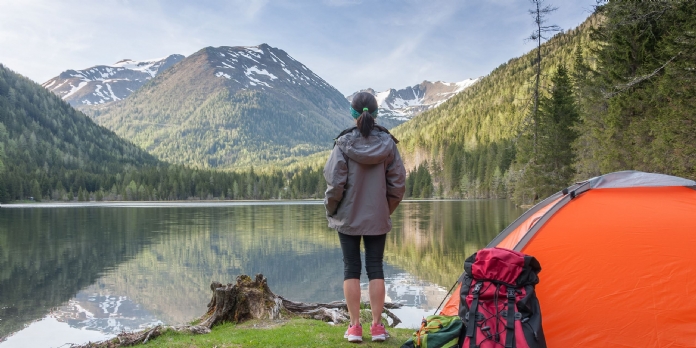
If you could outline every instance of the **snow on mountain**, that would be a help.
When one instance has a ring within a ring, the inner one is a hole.
[[[381,118],[402,123],[410,119],[414,116],[427,110],[437,107],[455,95],[479,81],[480,78],[472,78],[457,82],[451,83],[439,81],[435,82],[425,81],[417,85],[411,86],[398,90],[392,88],[381,92],[377,92],[371,88],[365,89],[354,93],[346,97],[350,102],[356,94],[360,92],[369,92],[375,96],[379,105],[379,114]]]
[[[81,70],[68,70],[42,84],[46,88],[59,96],[67,102],[76,107],[105,104],[126,98],[128,96],[159,73],[185,58],[183,55],[174,54],[164,58],[141,61],[126,59],[117,62],[111,65],[100,65]]]
[[[265,44],[255,46],[209,47],[210,63],[216,69],[215,76],[226,79],[244,89],[261,89],[274,88],[282,85],[286,87],[311,86],[331,94],[337,92],[335,88],[310,70],[304,65],[293,58],[284,51]]]

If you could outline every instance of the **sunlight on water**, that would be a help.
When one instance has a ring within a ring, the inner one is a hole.
[[[26,339],[36,338],[31,347],[51,347],[103,339],[125,330],[135,330],[161,323],[173,325],[186,323],[203,314],[211,295],[210,281],[233,282],[237,275],[263,273],[267,278],[272,291],[292,300],[308,302],[326,302],[343,299],[341,253],[336,232],[327,228],[323,206],[317,201],[295,202],[146,203],[67,205],[59,204],[1,209],[0,222],[0,337],[6,337],[0,348],[23,347]],[[468,255],[482,247],[522,212],[501,199],[474,201],[436,201],[404,202],[392,217],[394,228],[388,236],[385,257],[387,301],[404,304],[404,308],[393,311],[403,320],[401,327],[417,327],[422,317],[433,313],[462,271],[463,261]],[[366,298],[367,279],[364,275],[361,281]]]

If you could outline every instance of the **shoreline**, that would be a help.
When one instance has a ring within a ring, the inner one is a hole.
[[[178,207],[198,207],[251,206],[274,205],[314,205],[323,204],[323,200],[249,200],[227,201],[213,200],[205,201],[197,200],[195,201],[119,201],[89,202],[47,202],[25,203],[14,203],[2,204],[1,208],[65,208],[102,207],[118,207],[155,208]]]
[[[97,202],[93,201],[87,202],[58,202],[8,203],[0,205],[0,208],[7,209],[30,208],[73,208],[96,207],[119,207],[126,208],[130,207],[141,208],[163,208],[206,207],[251,206],[286,205],[319,205],[323,204],[323,200],[319,199],[298,199],[296,200],[195,200],[189,201],[185,200],[173,201],[105,201]],[[491,199],[406,199],[401,203],[424,202],[441,202],[464,201],[489,200]]]

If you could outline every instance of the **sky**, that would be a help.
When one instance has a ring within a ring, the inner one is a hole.
[[[533,5],[527,0],[172,0],[0,0],[0,63],[40,84],[68,69],[84,69],[96,65],[112,64],[123,59],[143,60],[177,54],[189,55],[207,46],[253,46],[263,43],[282,49],[346,95],[369,87],[378,91],[415,85],[425,80],[454,82],[486,75],[499,65],[534,48],[534,43],[524,39],[534,30],[534,22],[528,11]],[[548,17],[548,24],[555,24],[566,30],[576,27],[591,14],[595,0],[546,0],[546,4],[559,8]]]

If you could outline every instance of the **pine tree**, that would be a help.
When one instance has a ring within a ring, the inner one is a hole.
[[[601,25],[593,34],[597,49],[592,52],[596,57],[597,67],[581,87],[595,91],[595,95],[583,96],[580,102],[582,109],[581,137],[574,148],[588,147],[593,151],[580,151],[579,170],[592,168],[593,161],[588,159],[594,157],[600,172],[607,172],[630,169],[676,175],[692,178],[696,177],[696,132],[695,101],[696,71],[693,63],[696,58],[696,8],[691,1],[669,1],[606,2],[598,10],[604,19]],[[585,105],[594,105],[591,110]]]
[[[42,200],[42,195],[39,183],[36,179],[33,179],[31,185],[31,196],[35,198],[33,199],[37,202]]]
[[[557,25],[544,25],[547,21],[547,16],[559,8],[547,5],[543,5],[544,0],[530,0],[535,7],[527,12],[533,17],[536,27],[535,31],[528,37],[528,40],[536,41],[537,45],[536,51],[534,85],[533,89],[531,117],[532,123],[532,130],[533,134],[532,139],[533,145],[532,150],[536,152],[536,144],[539,133],[539,106],[541,95],[540,85],[541,75],[541,62],[542,60],[541,45],[542,40],[548,40],[547,33],[561,31]]]
[[[541,197],[545,197],[569,185],[574,175],[573,163],[575,158],[571,145],[577,138],[577,133],[574,128],[579,118],[579,113],[568,71],[562,64],[551,79],[553,85],[550,97],[541,98],[540,123],[541,135],[538,148],[538,162],[542,167],[545,179],[537,192]]]
[[[0,174],[0,203],[8,203],[11,199],[6,186],[6,181],[4,177],[4,175]]]
[[[577,138],[576,124],[579,118],[579,114],[574,95],[573,88],[567,69],[562,64],[557,69],[551,80],[553,85],[550,96],[541,98],[540,102],[538,135],[536,143],[536,150],[530,157],[529,153],[530,145],[533,135],[531,131],[525,134],[523,143],[525,152],[519,151],[518,166],[522,166],[522,175],[516,183],[514,198],[519,203],[530,203],[559,191],[570,184],[575,172],[572,166],[575,158],[572,145]]]

